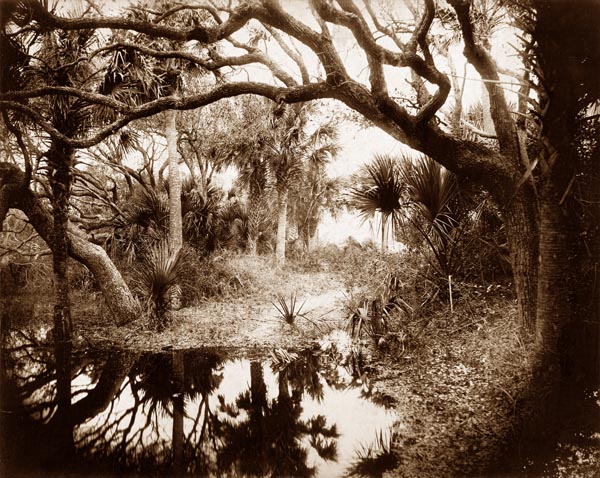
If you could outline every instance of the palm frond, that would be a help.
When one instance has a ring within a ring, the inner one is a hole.
[[[167,241],[161,241],[148,249],[141,264],[136,270],[135,283],[146,307],[148,314],[152,320],[159,321],[156,325],[160,326],[170,305],[170,301],[175,288],[180,287],[186,279],[185,269],[186,257],[186,252],[183,248],[176,253],[172,252]]]
[[[290,300],[288,304],[287,300],[282,296],[277,294],[276,299],[277,303],[273,302],[272,303],[277,310],[280,318],[289,324],[293,324],[298,316],[302,316],[301,311],[305,303],[304,301],[298,308],[297,305],[297,295],[293,292],[290,296]]]
[[[372,162],[365,165],[351,180],[356,184],[350,187],[348,197],[350,205],[358,210],[359,214],[365,219],[373,217],[376,212],[380,212],[385,219],[397,216],[402,205],[405,189],[405,185],[400,170],[400,159],[389,155],[375,155]]]

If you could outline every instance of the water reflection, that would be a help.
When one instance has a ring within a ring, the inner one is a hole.
[[[0,438],[2,471],[8,476],[97,475],[172,476],[343,476],[364,449],[386,433],[394,419],[391,413],[365,398],[363,391],[344,380],[343,371],[318,350],[292,355],[282,352],[265,361],[238,359],[233,361],[221,352],[202,350],[178,351],[162,353],[136,353],[120,350],[103,351],[85,350],[72,352],[66,361],[37,330],[4,334],[1,358],[1,391]],[[64,398],[64,390],[70,391],[70,400]]]

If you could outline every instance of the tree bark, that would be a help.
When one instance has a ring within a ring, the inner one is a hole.
[[[288,190],[282,190],[279,191],[278,204],[277,238],[276,247],[276,264],[281,267],[285,262],[286,235],[287,225]]]
[[[311,252],[315,250],[317,247],[319,243],[318,231],[315,229],[311,234],[310,232],[307,241],[307,252]]]
[[[52,238],[53,246],[52,250],[53,268],[55,282],[54,287],[54,337],[57,344],[71,341],[72,323],[71,319],[67,260],[69,247],[67,233],[70,195],[72,180],[71,170],[74,153],[72,149],[55,141],[48,152],[50,173],[50,182],[52,194],[52,203],[53,219]]]
[[[535,330],[537,303],[538,260],[539,216],[536,196],[527,184],[517,192],[503,211],[503,218],[510,251],[514,282],[514,286],[517,296],[519,314],[523,328],[526,332],[531,333]]]
[[[383,214],[381,214],[381,251],[384,253],[388,251],[388,218]]]
[[[72,181],[72,169],[74,151],[59,142],[54,141],[48,153],[50,174],[51,198],[53,217],[52,240],[53,244],[52,255],[54,278],[54,327],[53,331],[56,362],[56,395],[57,405],[55,419],[56,438],[59,452],[57,458],[64,463],[69,463],[75,452],[73,429],[69,421],[71,402],[71,371],[72,329],[67,258],[69,247],[68,237],[69,205]]]
[[[167,140],[169,173],[168,179],[169,189],[169,242],[172,253],[175,254],[183,247],[182,207],[181,209],[181,187],[180,162],[177,148],[178,136],[176,124],[176,119],[177,111],[168,109],[165,113],[165,135]]]

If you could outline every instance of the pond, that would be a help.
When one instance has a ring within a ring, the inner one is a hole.
[[[49,345],[45,329],[11,331],[4,336],[1,360],[1,469],[3,476],[251,476],[299,476],[303,477],[376,476],[394,463],[389,448],[391,427],[396,417],[369,388],[364,373],[359,381],[334,347],[318,347],[298,353],[275,350],[265,359],[237,358],[230,352],[206,349],[155,352],[136,352],[125,350],[66,349]]]

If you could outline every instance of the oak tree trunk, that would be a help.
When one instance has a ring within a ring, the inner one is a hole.
[[[525,185],[513,197],[503,211],[503,220],[510,251],[515,291],[517,296],[518,308],[522,326],[526,332],[531,333],[535,330],[537,303],[538,262],[539,216],[535,194]]]
[[[71,257],[80,262],[88,268],[95,278],[101,289],[107,305],[118,324],[123,324],[139,318],[139,305],[120,273],[106,252],[102,247],[87,240],[81,230],[69,224],[67,229],[68,239],[68,252]],[[39,235],[48,245],[50,249],[54,251],[54,220],[43,205],[38,197],[31,191],[26,183],[25,174],[16,165],[9,163],[0,163],[0,181],[3,185],[0,189],[0,223],[9,208],[19,209],[27,216],[31,224]]]

